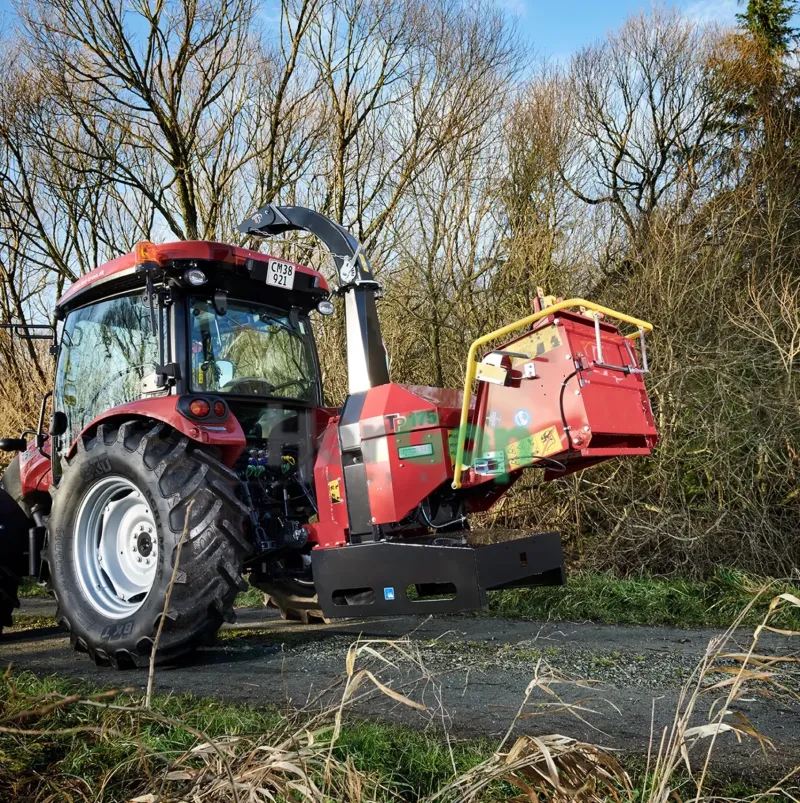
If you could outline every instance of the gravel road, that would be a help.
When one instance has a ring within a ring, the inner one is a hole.
[[[564,701],[582,704],[581,719],[566,711],[556,698],[535,690],[515,728],[530,733],[560,733],[628,752],[645,753],[651,734],[671,725],[681,688],[705,653],[709,642],[722,631],[602,625],[587,623],[548,623],[475,617],[404,618],[350,621],[306,627],[285,622],[269,609],[239,609],[237,624],[224,627],[219,643],[179,665],[159,668],[155,685],[159,691],[213,696],[237,703],[303,706],[343,677],[348,646],[358,639],[395,639],[408,636],[410,651],[420,658],[426,670],[395,660],[401,657],[394,648],[374,645],[398,665],[395,669],[372,657],[372,667],[381,666],[384,678],[429,709],[420,713],[382,697],[358,705],[357,714],[424,727],[444,723],[455,736],[500,738],[508,729],[536,672],[593,681],[589,685],[559,684],[552,687]],[[767,695],[756,690],[735,706],[775,745],[764,753],[755,739],[737,745],[731,733],[719,737],[717,769],[741,778],[772,778],[800,763],[800,702],[794,692],[800,691],[800,673],[786,662],[783,693]],[[39,673],[86,679],[101,685],[145,686],[146,671],[121,673],[97,668],[84,656],[71,653],[65,634],[53,626],[33,627],[31,616],[53,616],[53,603],[48,599],[24,599],[19,626],[0,639],[0,662]],[[767,635],[760,648],[786,656],[798,648],[790,638]],[[693,725],[706,721],[705,713],[719,694],[704,693]],[[750,633],[742,632],[740,648],[747,648]]]

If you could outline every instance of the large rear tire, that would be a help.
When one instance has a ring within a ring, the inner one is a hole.
[[[58,486],[51,489],[53,500],[45,559],[49,563],[51,587],[57,602],[56,619],[69,630],[73,647],[90,655],[97,664],[125,668],[148,664],[177,559],[178,566],[157,654],[159,663],[175,658],[213,640],[223,621],[234,621],[233,598],[246,586],[240,572],[252,549],[245,533],[246,509],[236,496],[237,476],[206,449],[164,425],[134,419],[119,426],[100,425],[95,436],[79,440],[76,454],[66,462]]]

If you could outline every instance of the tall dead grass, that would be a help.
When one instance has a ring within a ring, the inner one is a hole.
[[[50,388],[35,368],[28,351],[29,344],[12,339],[7,331],[0,331],[0,437],[17,437],[22,431],[36,428],[42,398],[45,392]],[[38,341],[29,346],[34,349],[39,363],[48,367],[52,364],[47,353],[47,347]],[[0,472],[8,464],[13,454],[0,452]]]
[[[557,689],[567,682],[541,660],[505,736],[492,753],[465,772],[458,772],[453,759],[453,776],[430,794],[399,789],[381,773],[381,767],[361,768],[340,746],[345,715],[363,713],[366,701],[381,700],[389,717],[396,708],[418,712],[426,721],[440,723],[448,744],[452,743],[437,677],[427,668],[413,639],[356,641],[349,648],[342,677],[299,710],[286,715],[267,733],[210,738],[201,730],[139,703],[121,704],[109,699],[116,691],[92,696],[53,694],[30,700],[21,712],[0,718],[0,734],[13,734],[18,740],[46,740],[62,732],[79,739],[86,732],[111,742],[122,739],[148,766],[147,778],[130,803],[249,803],[346,801],[350,803],[410,799],[433,803],[449,803],[497,800],[605,803],[610,800],[640,803],[714,799],[710,769],[713,761],[732,741],[750,740],[764,752],[776,749],[768,734],[761,733],[737,705],[757,694],[793,694],[782,682],[782,674],[800,660],[782,649],[767,649],[764,640],[794,638],[800,633],[772,626],[774,617],[785,606],[800,607],[800,598],[785,592],[774,597],[765,616],[741,648],[745,608],[724,634],[711,640],[700,662],[682,687],[671,725],[652,734],[645,771],[634,781],[615,751],[558,734],[534,735],[520,733],[521,720],[532,715],[530,705],[536,697],[583,720],[592,709],[585,700],[567,703]],[[133,718],[187,730],[195,737],[192,746],[176,755],[144,755],[129,725]],[[49,714],[68,708],[99,707],[113,717],[102,727],[76,726],[58,731],[48,725]],[[753,799],[778,798],[797,800],[799,765]],[[69,799],[83,803],[113,799],[107,795],[115,770],[97,786],[72,784]],[[52,786],[42,785],[43,794],[32,793],[20,800],[53,801]],[[548,708],[536,705],[544,724]]]

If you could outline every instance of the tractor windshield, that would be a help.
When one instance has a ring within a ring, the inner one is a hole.
[[[87,425],[106,410],[142,397],[142,378],[155,371],[158,360],[157,337],[151,327],[149,311],[140,293],[102,301],[70,312],[64,325],[54,392],[54,409],[67,414],[68,426],[67,436],[62,442],[66,448]]]
[[[225,315],[216,314],[212,300],[192,299],[190,303],[192,370],[192,389],[198,391],[263,396],[277,396],[306,401],[314,401],[316,372],[311,344],[309,323],[301,321],[294,325],[287,316],[262,306],[239,301],[229,301]]]

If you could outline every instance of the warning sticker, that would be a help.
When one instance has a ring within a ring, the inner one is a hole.
[[[329,487],[329,495],[331,503],[338,503],[342,502],[341,489],[341,482],[339,478],[328,483]]]
[[[556,348],[562,345],[562,341],[559,332],[559,327],[555,325],[551,325],[534,332],[514,343],[513,346],[514,351],[530,354],[533,357],[541,356],[547,352]],[[515,367],[519,367],[522,362],[526,362],[528,358],[515,358],[513,360]]]
[[[552,426],[510,444],[506,450],[509,468],[519,468],[532,464],[537,458],[549,456],[559,452],[563,449],[556,427]]]

